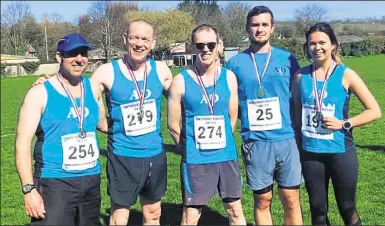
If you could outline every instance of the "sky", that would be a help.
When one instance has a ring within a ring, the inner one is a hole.
[[[258,5],[264,5],[270,8],[273,12],[274,16],[277,21],[292,20],[294,19],[295,10],[311,2],[325,6],[327,10],[327,19],[331,20],[353,18],[377,17],[379,19],[383,16],[385,16],[385,1],[240,1],[246,3],[251,7]],[[86,14],[88,9],[92,5],[92,1],[24,1],[31,6],[31,11],[39,22],[42,20],[44,13],[58,13],[63,16],[63,20],[73,22],[76,17],[83,14]],[[180,1],[134,1],[138,3],[139,7],[143,9],[143,7],[154,10],[163,10],[176,7]],[[3,10],[13,1],[1,1],[1,9]],[[219,6],[224,6],[230,1],[218,1]]]

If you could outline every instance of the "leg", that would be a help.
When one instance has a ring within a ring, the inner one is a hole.
[[[346,226],[347,225],[360,225],[361,223],[356,207],[356,191],[358,179],[358,161],[356,151],[347,149],[347,152],[339,154],[335,154],[330,164],[331,177],[336,199],[338,208],[341,215]]]
[[[183,213],[181,225],[197,225],[202,211],[202,206],[185,206],[183,209]]]
[[[130,207],[135,204],[139,194],[143,188],[148,174],[148,169],[145,167],[146,163],[146,158],[136,158],[116,155],[108,151],[107,165],[108,191],[111,201],[110,225],[126,225],[129,217]]]
[[[279,196],[284,209],[284,224],[287,225],[302,225],[303,223],[302,215],[299,197],[300,191],[299,193],[299,188],[296,187],[292,189],[287,189],[279,188]]]
[[[229,225],[246,225],[246,221],[243,212],[241,200],[240,198],[233,199],[229,198],[225,199],[223,199],[224,207],[229,218]]]
[[[300,186],[303,182],[302,172],[299,153],[295,139],[290,139],[284,141],[274,142],[273,144],[275,156],[277,163],[275,173],[275,177],[277,182],[279,186],[279,196],[284,209],[284,225],[302,225],[303,223],[300,201],[299,190]]]
[[[242,194],[242,176],[241,174],[238,160],[236,160],[218,163],[217,164],[219,168],[219,181],[218,188],[220,196],[222,199],[227,214],[229,218],[229,225],[246,225],[246,223],[242,208],[241,198]]]
[[[80,186],[79,180],[71,178],[58,179],[50,178],[35,178],[35,185],[37,190],[42,196],[44,203],[46,212],[45,219],[41,219],[31,218],[31,225],[74,225],[77,214],[79,201],[81,197]]]
[[[305,180],[305,185],[309,196],[312,225],[329,225],[327,214],[328,210],[328,188],[330,177],[326,169],[326,166],[324,162],[325,157],[320,154],[313,153],[305,151],[301,151],[301,160],[304,178]]]
[[[82,181],[84,189],[83,194],[84,192],[84,201],[80,204],[79,209],[79,225],[100,225],[100,208],[101,204],[100,185],[100,174],[96,175],[83,177],[85,178]]]
[[[163,152],[158,155],[149,158],[149,165],[148,163],[149,171],[148,176],[146,180],[147,181],[140,194],[140,199],[142,207],[143,215],[143,225],[160,225],[161,209],[161,198],[165,195],[167,188],[167,163],[166,154],[167,153]]]
[[[109,226],[110,225],[127,225],[129,216],[130,208],[131,207],[127,207],[117,204],[113,203],[111,207],[110,220]]]
[[[140,199],[142,208],[143,216],[143,225],[160,225],[161,209],[161,201],[157,201],[145,200],[147,199],[141,196]]]
[[[272,220],[270,208],[272,198],[273,178],[274,171],[275,167],[275,159],[274,154],[271,150],[271,142],[266,142],[258,141],[256,142],[253,141],[249,142],[245,142],[242,146],[242,154],[246,169],[247,182],[249,186],[253,191],[254,203],[254,216],[255,224],[258,225],[262,224],[265,225],[272,225]]]
[[[254,191],[254,216],[255,224],[258,225],[273,225],[271,213],[271,203],[273,194],[272,190],[273,186],[272,184],[264,189],[258,191]]]

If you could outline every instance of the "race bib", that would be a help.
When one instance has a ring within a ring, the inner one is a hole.
[[[278,97],[274,97],[272,98],[268,98],[251,100],[247,100],[248,113],[249,127],[251,131],[262,131],[267,130],[282,129],[282,122],[280,109],[280,105]]]
[[[333,140],[334,136],[334,134],[333,130],[326,129],[322,121],[318,121],[316,117],[316,112],[315,107],[314,105],[310,105],[304,104],[302,108],[302,125],[301,129],[304,136],[312,138],[329,140]],[[323,106],[321,111],[322,111],[323,116],[335,117],[334,116],[335,111],[335,107],[336,106],[333,105],[329,106]]]
[[[143,117],[141,121],[139,117],[140,113],[140,104],[141,103],[137,102],[121,105],[121,109],[122,113],[125,132],[126,136],[137,136],[145,134],[152,132],[156,130],[157,114],[156,104],[154,99],[144,100],[143,107]]]
[[[224,116],[194,116],[194,129],[196,148],[201,150],[216,149],[221,149],[226,147],[226,133],[225,129]]]
[[[78,170],[84,170],[92,168],[96,166],[99,155],[99,149],[97,145],[96,136],[95,132],[87,132],[86,137],[84,138],[80,138],[78,133],[71,134],[63,136],[62,137],[63,160],[62,169],[67,171]]]

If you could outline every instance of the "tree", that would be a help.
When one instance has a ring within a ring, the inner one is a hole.
[[[186,0],[178,4],[177,9],[185,12],[190,13],[194,20],[196,25],[204,24],[204,23],[212,25],[215,27],[219,29],[223,28],[223,20],[222,13],[219,6],[218,5],[216,0],[212,1],[196,0],[192,1]]]
[[[100,45],[104,50],[107,63],[111,60],[112,52],[113,47],[118,47],[116,46],[124,47],[122,38],[127,26],[126,14],[131,11],[137,11],[138,7],[137,3],[121,1],[116,2],[104,1],[98,1],[94,2],[88,12],[89,21],[92,25],[92,29],[89,41],[95,46]]]
[[[13,2],[6,7],[1,16],[2,33],[5,32],[2,35],[1,46],[6,48],[3,51],[11,54],[24,55],[27,47],[31,43],[39,38],[40,34],[37,23],[35,18],[32,14],[29,5],[25,3],[21,2]]]
[[[233,46],[237,47],[242,45],[242,41],[245,34],[245,25],[246,21],[245,19],[247,15],[249,8],[250,8],[248,4],[237,2],[229,2],[223,9],[223,15],[224,21],[222,29],[219,32],[223,38],[224,44],[226,46]]]
[[[300,8],[295,10],[295,14],[296,28],[297,35],[303,35],[310,27],[312,25],[316,23],[321,21],[325,21],[327,17],[327,10],[325,7],[318,4],[306,4],[306,5]]]
[[[135,11],[128,14],[128,22],[139,19],[143,19],[149,21],[153,26],[156,39],[156,47],[154,53],[156,59],[163,59],[169,52],[171,48],[170,44],[178,42],[184,42],[188,40],[190,36],[193,25],[193,19],[190,14],[175,9],[164,12],[160,11]]]

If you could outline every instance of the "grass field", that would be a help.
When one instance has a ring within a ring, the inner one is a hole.
[[[23,98],[30,86],[37,77],[1,78],[1,219],[1,225],[21,225],[29,223],[29,219],[24,212],[23,196],[20,189],[20,184],[14,164],[14,146],[15,130],[18,110]],[[385,116],[379,120],[360,128],[354,130],[355,141],[358,148],[358,154],[360,166],[357,199],[358,210],[364,224],[369,225],[385,224]],[[162,129],[168,160],[168,191],[163,200],[161,224],[176,225],[180,224],[182,213],[179,170],[180,156],[175,150],[172,140],[167,131],[166,116],[166,103],[163,99],[162,110]],[[385,81],[385,55],[360,58],[351,58],[345,59],[344,63],[353,69],[361,76],[380,104],[383,114],[385,114],[385,99],[384,95]],[[211,201],[209,206],[204,209],[200,223],[208,225],[219,224],[227,224],[227,219],[220,199],[216,197]],[[105,169],[106,161],[105,152],[102,151],[101,161],[103,169],[102,178],[102,206],[101,211],[102,217],[101,222],[104,224],[108,223],[108,219],[110,204],[106,189],[106,178]],[[246,218],[248,223],[253,223],[253,206],[252,193],[244,183],[243,205]],[[332,225],[342,225],[343,221],[340,218],[334,199],[333,189],[331,187],[329,197],[329,214]],[[276,194],[272,206],[274,224],[283,224],[283,211]],[[301,201],[305,224],[311,224],[307,193],[303,185],[301,191]],[[138,203],[133,207],[129,221],[129,225],[141,224],[141,212]],[[354,96],[351,103],[350,115],[357,115],[363,108]],[[106,146],[106,136],[99,134],[101,148],[105,150]],[[238,126],[236,133],[236,142],[239,150],[241,143]],[[244,169],[242,161],[240,161],[244,176]]]

